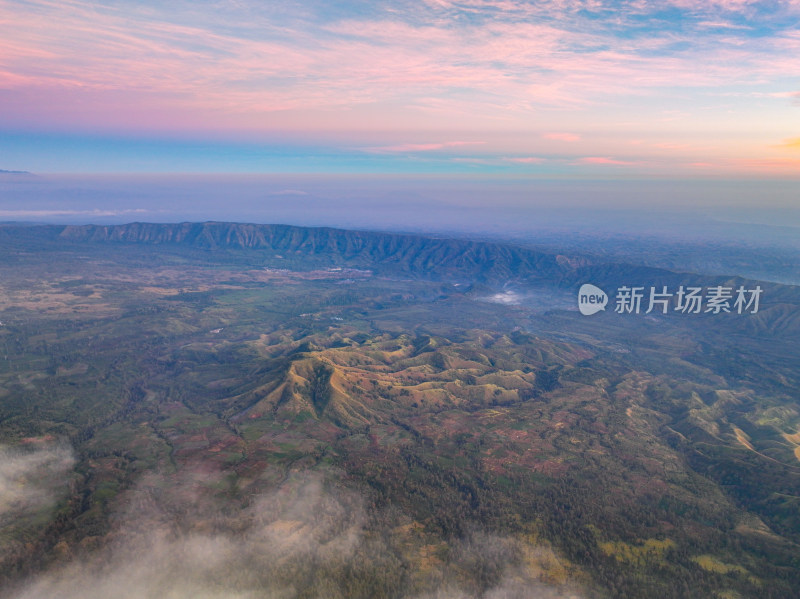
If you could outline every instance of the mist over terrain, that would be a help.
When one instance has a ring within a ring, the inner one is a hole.
[[[273,175],[60,175],[0,174],[0,191],[5,198],[0,210],[0,221],[70,223],[173,222],[215,220],[416,232],[512,241],[557,252],[567,250],[619,261],[712,274],[734,274],[792,284],[800,283],[800,210],[796,202],[796,186],[792,181],[646,180],[549,180],[545,179],[423,176]]]
[[[71,493],[76,478],[73,469],[76,463],[76,458],[70,446],[62,440],[58,441],[53,438],[29,438],[11,445],[0,445],[0,560],[7,560],[16,554],[25,552],[25,546],[41,534],[42,524],[49,521]]]
[[[253,497],[241,509],[220,505],[208,498],[208,489],[225,481],[198,468],[180,472],[179,476],[147,475],[127,496],[115,518],[112,540],[103,550],[77,553],[63,565],[33,579],[9,595],[14,599],[39,599],[44,597],[141,599],[157,596],[179,599],[228,597],[233,598],[348,597],[360,590],[348,585],[348,572],[356,571],[378,581],[378,588],[393,589],[392,596],[419,599],[464,599],[475,596],[475,589],[463,588],[469,572],[483,572],[485,588],[479,594],[487,599],[580,599],[575,589],[545,585],[535,580],[535,562],[547,557],[545,550],[476,530],[453,548],[446,562],[433,556],[425,573],[417,575],[416,587],[430,587],[432,591],[411,595],[401,589],[411,586],[407,573],[396,570],[405,548],[390,537],[392,528],[408,528],[412,521],[397,511],[367,513],[363,495],[336,482],[344,473],[292,472],[275,488]]]
[[[5,525],[36,513],[40,509],[52,507],[60,495],[64,494],[64,488],[68,479],[67,474],[74,464],[75,459],[71,449],[63,444],[39,440],[15,447],[0,446],[0,524]]]

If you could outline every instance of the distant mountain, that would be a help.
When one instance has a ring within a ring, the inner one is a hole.
[[[28,175],[33,174],[28,171],[8,170],[0,169],[0,174],[24,174]]]
[[[505,281],[522,278],[530,282],[537,280],[560,280],[584,263],[528,249],[494,243],[325,228],[311,228],[294,226],[208,222],[200,223],[160,224],[140,223],[106,226],[64,226],[58,234],[59,239],[86,242],[112,242],[186,245],[204,249],[256,249],[323,257],[333,262],[344,261],[350,264],[375,267],[436,277],[456,271],[461,275],[480,281]]]
[[[400,272],[434,278],[462,279],[482,283],[546,283],[568,288],[589,280],[613,288],[622,285],[652,284],[667,285],[733,286],[747,283],[744,278],[682,273],[640,264],[605,261],[578,255],[567,256],[504,243],[447,238],[437,238],[415,235],[282,225],[216,222],[188,223],[172,224],[136,223],[102,226],[96,225],[53,227],[56,239],[86,242],[110,242],[184,245],[205,249],[246,249],[269,250],[288,256],[292,254],[318,258],[329,263],[343,263],[391,272]],[[796,302],[798,294],[795,287],[766,283],[773,300]]]
[[[46,225],[34,227],[0,226],[0,243],[5,241],[17,249],[20,244],[104,243],[172,246],[205,250],[254,250],[263,252],[290,268],[297,259],[308,265],[366,268],[385,275],[401,275],[469,284],[484,284],[494,287],[512,285],[528,286],[540,284],[570,289],[589,281],[610,292],[622,286],[666,286],[675,291],[680,285],[707,287],[722,286],[735,288],[741,285],[751,288],[757,283],[743,278],[685,273],[631,263],[606,262],[581,255],[562,255],[504,243],[413,235],[285,225],[214,222],[186,223],[134,223],[119,225]],[[759,282],[764,292],[764,307],[800,303],[800,292],[797,287],[772,283]],[[766,330],[770,325],[761,323]]]

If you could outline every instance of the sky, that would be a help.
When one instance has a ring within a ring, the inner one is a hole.
[[[799,178],[800,163],[800,0],[543,0],[351,0],[216,0],[184,1],[0,0],[0,169],[52,173],[294,173],[505,175],[556,178]]]

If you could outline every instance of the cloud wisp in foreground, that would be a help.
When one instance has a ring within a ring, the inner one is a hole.
[[[439,557],[430,554],[432,547],[416,546],[412,536],[397,531],[416,530],[403,515],[369,510],[362,494],[342,487],[319,473],[303,472],[291,474],[279,486],[254,497],[240,511],[209,500],[199,490],[211,482],[203,475],[184,474],[172,480],[153,475],[145,479],[131,495],[104,550],[75,559],[23,583],[9,596],[15,599],[38,599],[57,596],[63,599],[142,599],[156,596],[174,599],[208,599],[222,597],[237,599],[310,597],[325,598],[389,595],[423,599],[467,599],[480,596],[486,599],[578,598],[572,585],[550,586],[537,581],[535,563],[554,559],[550,552],[514,539],[478,532],[439,550]]]

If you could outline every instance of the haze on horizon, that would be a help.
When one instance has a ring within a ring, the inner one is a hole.
[[[229,221],[441,234],[475,234],[507,239],[519,239],[544,234],[620,235],[677,241],[714,242],[799,249],[800,208],[796,204],[796,184],[786,180],[752,181],[696,180],[544,179],[488,176],[308,175],[197,175],[0,175],[0,221],[51,224],[119,224],[133,222]]]

